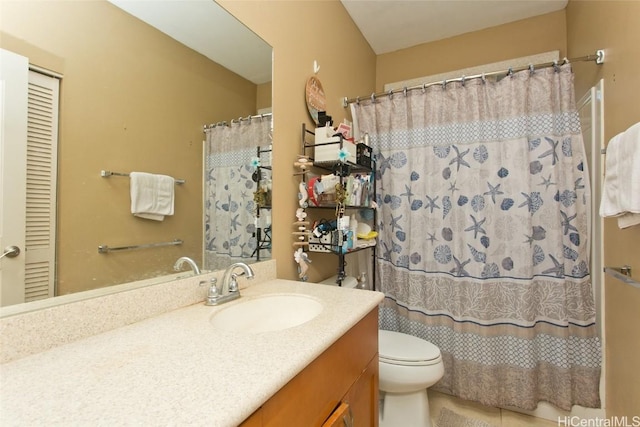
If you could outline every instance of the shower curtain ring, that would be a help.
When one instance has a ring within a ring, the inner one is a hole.
[[[510,67],[508,71],[508,75],[511,77],[513,77],[514,73],[513,70],[514,69]]]
[[[466,81],[466,76],[464,75],[462,75],[461,79],[461,83],[464,88]]]
[[[485,73],[482,73],[481,78],[483,84],[486,84],[486,78]]]
[[[393,98],[393,91],[392,89],[388,91],[388,94],[387,94],[390,100]]]
[[[445,90],[446,88],[447,81],[446,79],[442,81],[442,89]]]
[[[375,103],[376,99],[376,97],[375,93],[372,93],[371,96],[371,102],[374,103]]]
[[[535,70],[534,66],[533,64],[529,64],[529,70],[531,77],[534,74]]]
[[[407,89],[406,85],[403,89],[403,94],[406,98],[407,94]]]

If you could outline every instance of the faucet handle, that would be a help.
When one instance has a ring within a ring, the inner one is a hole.
[[[208,292],[208,297],[211,298],[215,298],[219,296],[219,291],[217,285],[217,278],[214,277],[210,279],[210,286]]]
[[[240,274],[232,273],[230,279],[228,291],[229,289],[229,292],[238,292],[239,289],[238,288],[237,278],[239,275]]]

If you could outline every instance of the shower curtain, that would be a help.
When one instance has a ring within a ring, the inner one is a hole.
[[[414,335],[435,343],[442,352],[446,373],[434,389],[491,406],[512,406],[532,411],[541,400],[568,411],[573,404],[599,408],[600,344],[595,322],[595,307],[589,272],[588,214],[590,201],[587,167],[575,104],[571,66],[520,72],[493,82],[477,79],[428,87],[352,105],[353,118],[361,134],[368,133],[377,156],[378,216],[377,288],[386,294],[380,313],[380,327]]]
[[[256,166],[270,166],[270,156],[257,156],[257,147],[267,148],[271,143],[271,116],[232,121],[230,125],[219,125],[206,130],[205,155],[205,198],[204,202],[205,218],[205,269],[215,270],[226,268],[230,262],[245,261],[255,257],[255,251],[258,243],[255,236],[256,226],[256,205],[253,198],[257,187],[255,179]]]

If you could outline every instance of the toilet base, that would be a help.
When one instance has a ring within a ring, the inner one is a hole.
[[[396,427],[400,426],[407,427],[431,427],[430,413],[427,395],[427,388],[419,391],[406,393],[396,393],[384,392],[384,398],[380,405],[379,427]]]

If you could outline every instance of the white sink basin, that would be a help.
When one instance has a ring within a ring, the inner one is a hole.
[[[324,306],[315,298],[300,294],[271,294],[243,300],[242,297],[238,303],[222,309],[211,316],[210,321],[214,327],[225,331],[257,333],[259,332],[278,331],[301,325],[311,320],[320,314]]]

